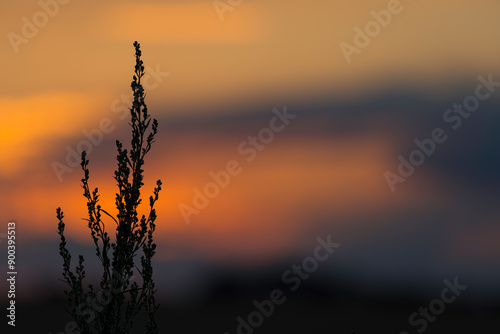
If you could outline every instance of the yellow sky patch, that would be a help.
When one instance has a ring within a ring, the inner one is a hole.
[[[115,41],[128,42],[132,39],[137,39],[144,43],[169,44],[218,44],[247,43],[257,39],[262,36],[263,28],[263,23],[256,6],[246,3],[244,9],[235,8],[232,12],[226,13],[237,17],[221,21],[211,2],[177,3],[129,3],[114,3],[100,13],[96,28],[108,38]]]

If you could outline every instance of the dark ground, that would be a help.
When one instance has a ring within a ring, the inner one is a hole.
[[[262,325],[251,331],[237,332],[237,317],[247,318],[255,308],[252,303],[255,300],[261,301],[270,297],[268,293],[257,294],[245,292],[221,291],[195,306],[181,306],[175,307],[163,302],[157,314],[161,333],[186,333],[227,334],[243,333],[268,334],[266,333],[295,334],[311,333],[324,334],[343,333],[350,334],[356,329],[356,334],[371,333],[398,334],[403,331],[416,334],[420,326],[412,327],[408,321],[409,316],[426,304],[413,301],[370,300],[342,293],[322,295],[312,292],[300,292],[289,293],[285,302],[275,307],[274,313],[263,321]],[[474,308],[450,304],[433,322],[429,322],[425,333],[445,333],[498,334],[500,330],[500,307],[490,307]],[[31,305],[24,303],[17,309],[17,325],[15,329],[9,328],[8,333],[48,333],[57,334],[64,333],[64,326],[72,318],[65,312],[66,300],[54,299]],[[133,332],[143,334],[142,329]]]

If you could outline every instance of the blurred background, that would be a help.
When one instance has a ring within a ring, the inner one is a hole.
[[[255,308],[252,301],[268,299],[272,289],[283,289],[287,299],[254,333],[416,333],[420,327],[409,324],[410,315],[440,296],[445,279],[467,285],[467,290],[426,328],[426,333],[498,333],[500,258],[499,192],[500,180],[500,87],[492,86],[490,95],[454,129],[445,112],[475,93],[482,77],[500,81],[499,2],[490,0],[401,1],[397,8],[392,1],[285,0],[219,1],[75,1],[26,0],[14,2],[2,1],[0,18],[2,74],[0,85],[0,233],[5,233],[10,219],[17,223],[17,326],[12,332],[62,333],[69,318],[63,292],[62,261],[58,253],[56,207],[63,208],[71,252],[86,255],[90,283],[100,275],[85,217],[87,205],[80,186],[83,173],[70,157],[85,148],[89,153],[91,186],[99,188],[103,207],[114,214],[116,138],[128,145],[130,138],[128,111],[134,60],[133,40],[140,41],[147,75],[147,105],[153,117],[159,120],[159,133],[145,164],[144,200],[149,197],[158,178],[164,182],[157,209],[155,275],[161,307],[158,313],[162,333],[237,333],[237,317],[246,318]],[[328,238],[342,245],[292,292],[282,279],[283,273],[313,254],[318,238]],[[386,172],[398,174],[399,156],[407,159],[417,147],[414,141],[428,139],[436,128],[442,128],[447,137],[404,182],[388,183]],[[207,184],[234,159],[242,170],[199,211],[193,202],[197,191],[203,192]],[[270,139],[263,133],[279,110],[296,116]],[[390,8],[395,11],[382,24],[372,23]],[[261,133],[252,155],[242,154]],[[6,254],[5,239],[1,239],[2,254]],[[6,293],[2,292],[2,306],[7,304]],[[186,219],[185,207],[194,208]],[[8,291],[4,278],[0,288]]]

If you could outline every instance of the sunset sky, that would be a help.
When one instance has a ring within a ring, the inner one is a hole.
[[[219,16],[211,1],[74,1],[48,8],[53,13],[34,31],[27,27],[43,8],[37,1],[3,1],[0,16],[2,79],[0,83],[0,222],[17,221],[20,263],[27,281],[28,273],[41,277],[32,286],[57,286],[61,263],[56,246],[56,207],[64,209],[70,242],[79,249],[92,245],[85,221],[86,208],[80,185],[81,168],[67,165],[68,152],[80,150],[87,134],[103,128],[108,130],[89,155],[91,186],[99,188],[103,206],[114,212],[116,138],[127,144],[130,138],[127,109],[134,62],[132,42],[140,41],[147,75],[146,100],[151,116],[159,120],[159,135],[145,163],[144,199],[150,196],[157,178],[164,182],[158,205],[158,275],[175,283],[166,290],[185,284],[192,288],[202,281],[177,279],[199,271],[198,263],[239,268],[258,268],[306,254],[319,236],[330,235],[342,245],[337,266],[329,269],[332,274],[340,270],[348,277],[359,279],[369,271],[388,284],[405,276],[412,282],[440,283],[444,277],[461,275],[478,284],[484,273],[492,274],[485,281],[498,286],[500,255],[499,195],[500,147],[498,141],[500,88],[457,131],[447,130],[449,139],[392,193],[383,173],[397,171],[399,154],[407,157],[415,147],[414,140],[430,137],[433,129],[447,126],[442,117],[446,110],[475,92],[479,76],[500,79],[500,1],[401,1],[399,14],[393,14],[388,25],[348,62],[339,45],[344,42],[355,46],[355,29],[374,19],[371,11],[387,10],[388,1],[295,0],[246,1]],[[187,225],[179,206],[183,204],[193,206],[194,189],[202,189],[212,180],[209,172],[220,172],[234,159],[242,169]],[[249,163],[237,148],[270,124],[274,110],[296,115]],[[188,263],[178,274],[169,272],[169,264]],[[58,176],[54,162],[72,169]]]

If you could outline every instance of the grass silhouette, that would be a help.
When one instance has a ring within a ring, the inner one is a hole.
[[[119,214],[115,218],[98,204],[99,200],[98,187],[91,191],[89,184],[89,173],[87,156],[84,150],[81,155],[81,165],[85,176],[81,179],[88,208],[88,224],[98,257],[103,269],[99,291],[91,284],[84,288],[84,279],[86,275],[84,268],[84,257],[80,255],[74,272],[71,268],[71,255],[66,246],[64,216],[61,208],[57,208],[58,232],[60,239],[59,252],[63,259],[63,281],[69,285],[69,289],[65,291],[70,305],[70,312],[82,334],[93,333],[123,334],[130,333],[133,327],[135,316],[142,310],[147,313],[146,334],[158,334],[158,327],[154,315],[158,308],[155,298],[155,285],[153,279],[152,259],[155,253],[156,244],[152,241],[155,228],[156,212],[154,207],[161,189],[161,181],[158,180],[152,196],[149,197],[149,214],[140,218],[137,210],[141,202],[141,188],[143,184],[143,173],[144,157],[150,150],[158,129],[157,120],[150,117],[145,101],[145,92],[140,80],[144,75],[144,68],[141,56],[140,44],[135,42],[135,72],[131,86],[134,98],[130,111],[132,132],[131,148],[128,153],[120,141],[116,140],[118,166],[114,177],[118,186],[115,202]],[[110,238],[110,234],[106,231],[103,217],[110,218],[116,226],[114,243]],[[142,279],[141,286],[136,282],[130,283],[135,267]],[[135,262],[136,254],[141,254],[140,269]],[[146,135],[151,124],[151,131]]]

